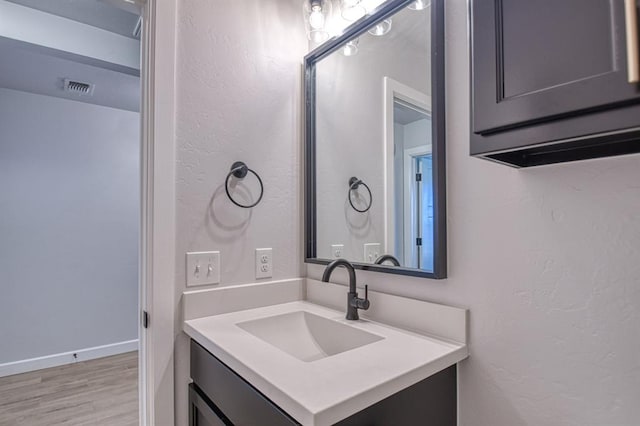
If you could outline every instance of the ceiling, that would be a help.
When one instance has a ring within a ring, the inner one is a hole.
[[[97,0],[6,0],[6,1],[39,10],[48,13],[66,18],[125,36],[130,38],[134,38],[133,33],[139,17],[138,15],[113,6],[105,1]]]
[[[398,124],[404,125],[412,123],[423,119],[428,118],[428,115],[413,108],[407,106],[402,103],[398,102],[394,102],[394,122]]]
[[[133,111],[139,111],[140,95],[140,77],[84,64],[37,52],[31,49],[24,48],[4,39],[0,39],[0,87],[20,91],[75,100],[88,103]],[[89,97],[72,94],[63,91],[63,83],[65,78],[95,84],[93,95]]]
[[[0,87],[8,89],[23,91],[47,96],[51,96],[131,111],[139,111],[141,94],[139,77],[101,67],[75,61],[63,55],[53,54],[46,49],[0,37]],[[96,0],[8,0],[15,3],[69,18],[132,38],[133,29],[138,18],[135,14],[121,10],[104,2]],[[63,91],[65,78],[96,85],[91,95],[79,95]]]

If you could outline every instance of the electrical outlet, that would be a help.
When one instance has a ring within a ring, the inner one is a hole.
[[[267,278],[271,278],[273,274],[272,270],[273,268],[272,257],[272,248],[260,248],[256,250],[255,255],[255,259],[256,279]]]
[[[331,244],[331,249],[330,253],[332,258],[341,258],[343,257],[344,249],[344,245],[342,244],[333,244],[332,246]]]
[[[186,254],[186,280],[187,286],[194,286],[216,284],[220,283],[220,251],[214,251],[212,252],[190,252]]]
[[[376,259],[380,256],[381,247],[381,243],[368,243],[364,245],[364,261],[368,263],[374,263]]]

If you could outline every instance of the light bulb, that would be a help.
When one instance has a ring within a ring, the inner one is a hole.
[[[309,16],[309,23],[310,27],[317,30],[323,28],[325,23],[325,16],[323,15],[321,7],[317,5],[312,6],[312,11]]]
[[[310,40],[314,42],[315,43],[321,43],[325,41],[329,38],[329,35],[327,31],[319,30],[315,30],[310,32],[309,36]]]
[[[341,11],[341,17],[347,21],[355,21],[363,17],[366,13],[366,9],[357,3],[356,5],[352,6],[342,6]]]
[[[341,14],[342,18],[348,21],[355,21],[361,18],[366,14],[366,8],[362,5],[361,0],[341,0]]]
[[[357,54],[358,50],[359,39],[357,38],[346,43],[346,44],[343,49],[343,54],[346,56],[353,56]]]
[[[428,0],[416,0],[408,6],[410,8],[408,9],[417,10],[423,10],[429,7],[430,5],[430,1]]]
[[[380,22],[368,30],[369,33],[375,36],[382,36],[388,33],[391,29],[392,23],[392,19],[387,19],[385,20]]]

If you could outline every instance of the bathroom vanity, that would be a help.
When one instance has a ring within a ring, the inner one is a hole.
[[[249,383],[192,339],[191,344],[191,376],[194,382],[190,386],[190,425],[195,426],[222,425],[236,424],[241,425],[297,425],[301,424],[261,393]],[[456,425],[456,367],[451,366],[354,414],[334,424],[342,426],[371,425],[416,425],[420,424],[449,425]]]
[[[408,425],[427,424],[437,426],[456,425],[457,397],[456,364],[468,356],[466,343],[468,314],[466,310],[370,291],[371,310],[361,313],[361,320],[346,320],[343,306],[346,293],[345,286],[306,279],[219,288],[184,293],[184,330],[191,339],[190,371],[193,382],[189,385],[191,425]],[[249,291],[254,297],[246,298]]]

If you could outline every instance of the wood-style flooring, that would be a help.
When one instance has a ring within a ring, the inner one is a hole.
[[[21,374],[0,378],[0,426],[54,426],[59,425],[72,426],[138,426],[138,351],[124,354]]]

